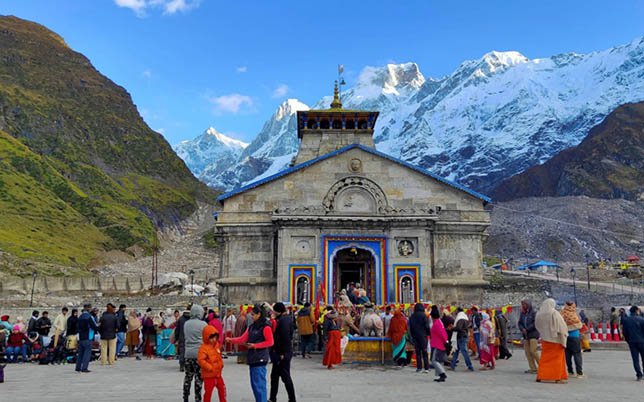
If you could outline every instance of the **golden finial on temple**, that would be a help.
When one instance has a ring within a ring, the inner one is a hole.
[[[340,109],[342,108],[342,104],[340,100],[339,93],[338,81],[336,80],[334,83],[334,97],[332,102],[330,106],[331,106],[332,109]]]

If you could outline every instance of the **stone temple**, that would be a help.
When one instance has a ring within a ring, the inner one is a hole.
[[[217,217],[216,233],[222,245],[219,270],[222,302],[239,304],[257,301],[312,302],[332,303],[336,293],[352,282],[362,284],[370,300],[379,305],[386,303],[428,301],[439,303],[476,303],[481,301],[484,283],[481,267],[483,241],[490,222],[489,214],[484,208],[491,199],[470,189],[376,150],[372,136],[379,112],[342,109],[337,87],[330,109],[297,112],[299,151],[291,167],[222,195],[217,200],[223,206]]]

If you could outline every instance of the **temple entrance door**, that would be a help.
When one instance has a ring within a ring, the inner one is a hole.
[[[342,289],[347,289],[350,283],[359,284],[366,290],[367,296],[371,302],[375,302],[376,298],[376,288],[375,261],[372,255],[368,250],[353,247],[338,251],[334,259],[334,281],[333,288],[334,294]]]

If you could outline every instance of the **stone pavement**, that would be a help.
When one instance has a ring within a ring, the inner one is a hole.
[[[299,402],[321,402],[356,399],[371,402],[444,400],[459,401],[493,400],[497,402],[526,400],[531,401],[640,401],[644,390],[644,382],[635,382],[629,353],[624,351],[595,351],[583,354],[587,379],[572,379],[566,384],[535,383],[535,375],[522,374],[527,365],[522,350],[516,350],[513,358],[508,361],[501,361],[495,371],[468,373],[459,369],[455,372],[448,372],[447,383],[439,384],[432,382],[433,374],[417,374],[410,368],[398,370],[391,367],[346,366],[330,371],[321,366],[319,355],[310,360],[294,359],[292,371]],[[5,383],[0,385],[0,400],[15,402],[24,401],[109,402],[181,401],[181,386],[183,378],[176,361],[121,359],[112,367],[102,367],[94,361],[90,366],[92,373],[77,374],[71,365],[57,366],[43,366],[28,364],[11,365],[5,371]],[[235,364],[235,359],[226,359],[224,376],[228,389],[228,402],[252,401],[247,366]],[[277,399],[287,401],[282,384]]]

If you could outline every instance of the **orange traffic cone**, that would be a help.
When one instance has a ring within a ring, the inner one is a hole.
[[[594,342],[595,341],[597,341],[597,335],[594,330],[594,328],[592,322],[589,322],[589,324],[590,340]]]
[[[603,328],[603,324],[600,322],[598,325],[598,332],[597,341],[599,342],[603,342],[604,340]]]
[[[612,336],[612,341],[614,342],[618,342],[620,341],[619,337],[617,324],[615,324],[613,325]]]
[[[604,340],[608,342],[612,341],[612,339],[610,323],[607,323],[606,325],[605,338]]]

